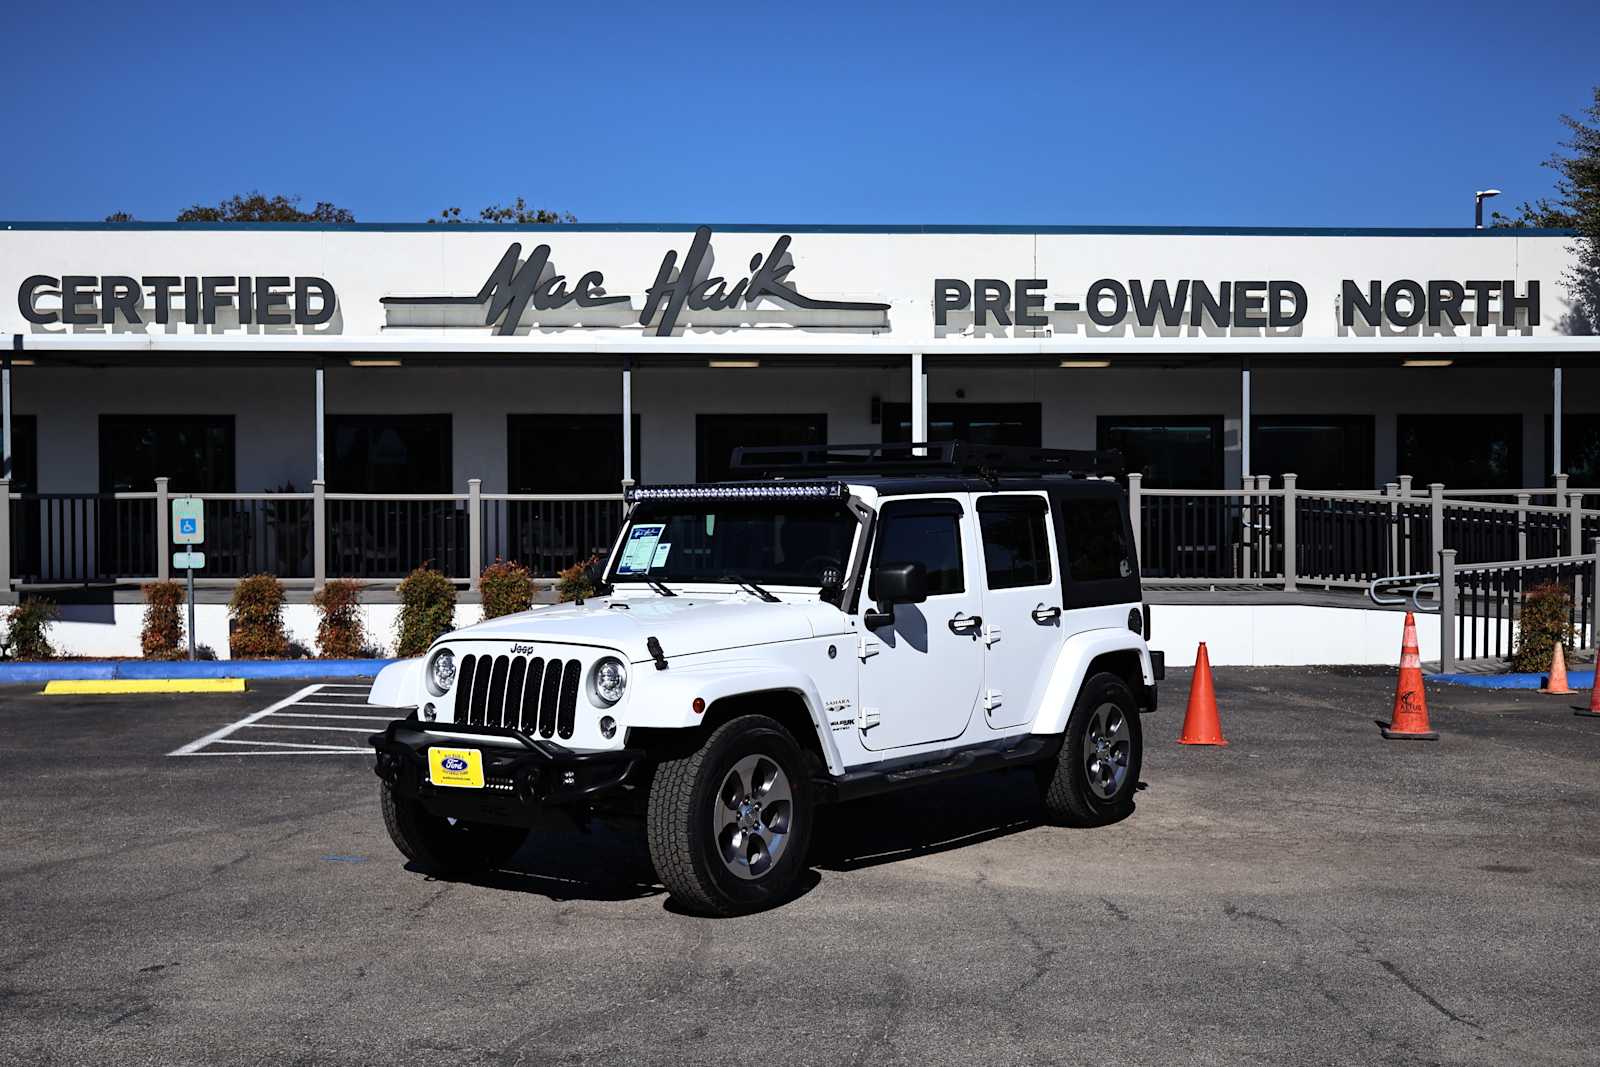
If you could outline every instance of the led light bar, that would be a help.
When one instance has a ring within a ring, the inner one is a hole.
[[[757,483],[726,483],[706,485],[688,484],[628,488],[625,498],[630,502],[657,500],[739,499],[844,499],[849,493],[844,483],[835,481],[812,482],[773,481]]]

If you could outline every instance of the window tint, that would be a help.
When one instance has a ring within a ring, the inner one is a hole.
[[[1061,509],[1060,518],[1069,575],[1074,582],[1081,582],[1125,578],[1132,574],[1133,567],[1131,557],[1123,537],[1123,508],[1120,500],[1108,499],[1065,500]]]
[[[988,498],[979,501],[978,509],[988,587],[992,590],[1047,584],[1052,580],[1044,501],[1036,497]]]
[[[896,563],[920,562],[926,567],[929,596],[964,592],[959,522],[960,514],[955,503],[909,502],[904,506],[887,505],[883,510],[874,566]],[[877,591],[869,586],[869,597],[875,597]]]

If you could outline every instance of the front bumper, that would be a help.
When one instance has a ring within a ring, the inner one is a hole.
[[[645,766],[642,752],[635,749],[582,753],[508,729],[440,723],[437,731],[413,718],[392,722],[383,733],[371,735],[368,740],[376,752],[374,772],[404,796],[416,798],[432,814],[466,820],[530,826],[545,808],[591,806],[618,799],[640,775]],[[428,748],[436,746],[477,748],[482,754],[485,785],[482,789],[434,786],[428,778]],[[477,746],[461,735],[482,735],[486,742]]]

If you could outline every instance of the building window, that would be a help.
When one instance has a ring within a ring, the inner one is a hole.
[[[744,446],[823,445],[827,443],[827,415],[822,413],[800,414],[784,413],[759,415],[733,414],[699,414],[696,420],[697,445],[696,480],[702,482],[727,480],[733,477],[731,463],[733,448]]]
[[[1036,496],[982,497],[977,504],[988,586],[992,590],[1049,584],[1052,578],[1044,499]]]
[[[1562,466],[1569,477],[1569,485],[1580,488],[1600,486],[1600,413],[1562,413]],[[1546,481],[1552,481],[1553,457],[1553,417],[1547,414],[1545,418],[1545,454],[1547,458],[1545,475]]]
[[[329,415],[327,423],[327,490],[344,493],[446,493],[451,491],[452,464],[451,416],[447,414],[400,415]]]
[[[542,414],[512,414],[507,416],[508,490],[515,493],[618,493],[623,475],[621,414]],[[631,420],[632,478],[641,482],[641,417],[635,413]]]
[[[1142,473],[1145,487],[1158,488],[1207,489],[1223,487],[1223,419],[1221,415],[1172,416],[1099,416],[1097,423],[1097,443],[1099,448],[1121,450],[1128,473]]]
[[[927,440],[933,442],[956,440],[977,444],[1037,447],[1041,445],[1041,405],[1037,403],[956,403],[930,403]],[[911,407],[909,403],[891,402],[882,404],[882,439],[884,443],[911,442]]]
[[[101,492],[147,492],[154,489],[156,477],[167,477],[172,492],[231,492],[235,490],[235,429],[233,416],[179,415],[101,415],[99,425],[100,476]]]
[[[1262,415],[1253,417],[1251,444],[1251,473],[1280,477],[1285,473],[1295,473],[1299,487],[1328,490],[1370,490],[1375,483],[1374,452],[1374,418],[1369,415]]]
[[[11,483],[10,490],[13,494],[32,494],[38,492],[37,469],[37,420],[35,415],[14,415],[11,424],[12,464],[8,474]]]
[[[1402,414],[1397,417],[1397,457],[1399,474],[1412,476],[1414,488],[1437,482],[1453,488],[1519,488],[1522,476],[1522,418],[1520,414],[1447,415],[1435,414]]]

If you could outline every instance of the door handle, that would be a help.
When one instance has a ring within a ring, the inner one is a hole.
[[[948,625],[951,632],[960,635],[970,634],[978,630],[982,625],[982,616],[964,616],[959,614],[949,620]]]
[[[1051,623],[1060,618],[1063,610],[1059,607],[1047,607],[1040,603],[1030,614],[1036,623],[1043,625]]]

